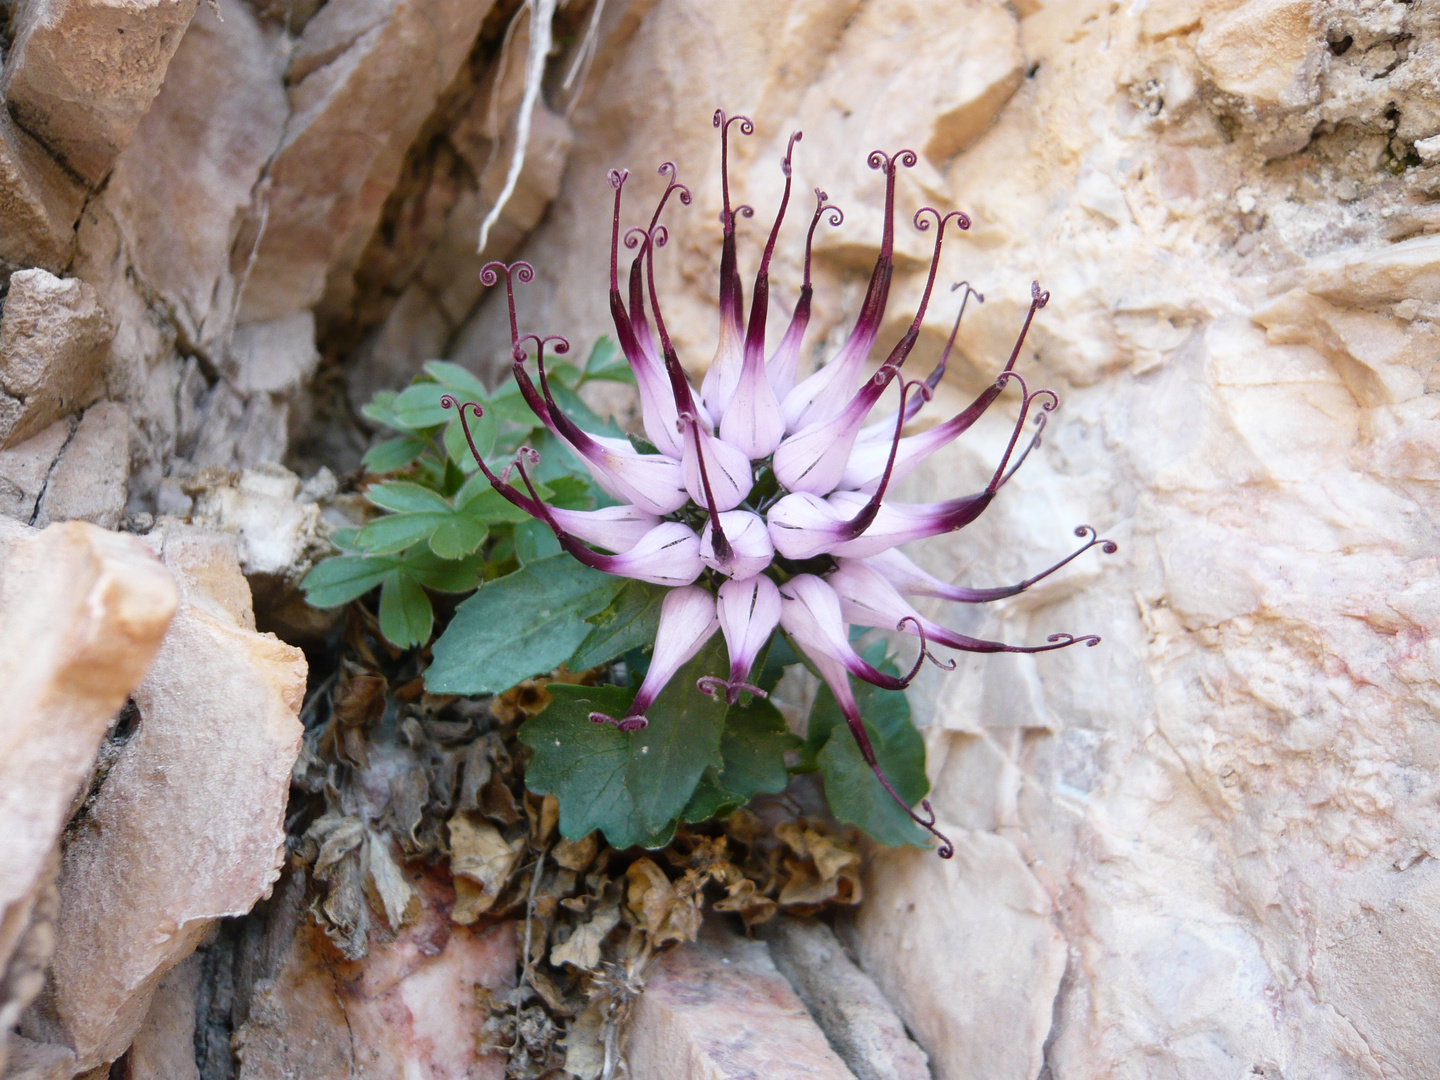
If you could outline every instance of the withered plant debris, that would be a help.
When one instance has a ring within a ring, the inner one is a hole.
[[[488,1019],[474,1035],[481,1050],[504,1052],[514,1080],[611,1077],[618,1065],[625,1022],[656,953],[676,943],[696,940],[704,916],[735,918],[748,929],[781,913],[810,914],[860,902],[858,832],[804,812],[798,800],[784,795],[698,825],[681,825],[663,850],[616,850],[597,833],[571,839],[558,834],[558,803],[525,790],[524,771],[531,752],[516,736],[520,723],[544,711],[552,698],[542,681],[528,681],[490,698],[427,694],[421,685],[429,650],[402,651],[383,639],[374,612],[359,600],[347,607],[334,671],[312,688],[303,711],[305,739],[294,773],[290,825],[295,862],[309,870],[307,908],[343,956],[357,961],[416,916],[420,902],[404,871],[421,867],[454,880],[453,921],[480,927],[508,917],[522,924],[517,989],[505,992],[480,991]],[[601,668],[581,673],[558,672],[546,681],[592,684],[610,676]]]

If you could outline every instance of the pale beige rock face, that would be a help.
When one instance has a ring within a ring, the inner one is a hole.
[[[284,811],[291,767],[298,752],[301,730],[297,717],[305,683],[305,662],[299,650],[245,626],[248,605],[235,616],[237,592],[215,560],[225,557],[212,545],[185,543],[170,534],[155,539],[188,594],[222,585],[204,604],[183,600],[149,672],[132,695],[141,717],[65,849],[60,883],[61,905],[46,1013],[52,1040],[72,1046],[82,1069],[114,1060],[137,1032],[164,974],[191,952],[215,918],[243,914],[274,885],[283,857]]]
[[[763,943],[748,941],[711,922],[697,942],[680,945],[659,957],[631,1019],[625,1053],[634,1080],[744,1080],[749,1077],[784,1080],[854,1080],[854,1076],[836,1054],[785,978],[778,972]]]
[[[160,644],[178,600],[174,581],[141,541],[76,521],[37,531],[0,519],[0,636],[7,644],[0,652],[0,668],[9,701],[0,729],[0,973],[4,969],[26,926],[38,876],[50,856],[111,719],[140,680]]]
[[[1409,1077],[1434,1071],[1436,975],[1427,865],[1437,842],[1432,721],[1440,663],[1433,647],[1437,467],[1435,171],[1410,144],[1440,134],[1435,98],[1440,25],[1417,5],[1166,0],[1118,6],[1097,2],[991,5],[986,18],[1011,17],[1026,78],[986,131],[947,162],[923,159],[900,183],[896,289],[878,353],[912,317],[930,241],[905,220],[923,202],[972,214],[973,228],[947,245],[939,286],[966,277],[988,298],[969,309],[944,391],[925,416],[951,416],[1004,364],[1035,278],[1053,293],[1019,361],[1030,386],[1052,385],[1064,399],[1041,448],[983,518],[954,538],[916,545],[913,554],[939,575],[979,586],[1019,580],[1063,555],[1082,521],[1121,543],[1117,556],[1092,554],[1005,605],[973,611],[926,607],[964,632],[1033,644],[1054,631],[1102,633],[1101,646],[1034,657],[965,658],[952,674],[927,670],[910,695],[927,733],[935,802],[974,866],[905,853],[876,854],[857,945],[946,1080],[970,1075],[1208,1079],[1217,1076]],[[799,3],[734,14],[715,5],[662,0],[613,56],[575,115],[576,141],[562,193],[521,254],[537,266],[537,283],[519,294],[524,328],[587,341],[606,330],[608,167],[630,165],[626,225],[648,213],[657,162],[676,159],[696,205],[666,212],[672,240],[655,267],[667,321],[687,363],[702,369],[714,345],[719,147],[708,118],[715,105],[756,116],[759,132],[732,150],[732,191],[758,213],[741,227],[741,273],[752,270],[779,191],[778,155],[797,126],[796,190],[819,183],[846,209],[846,225],[817,241],[815,343],[846,333],[879,241],[879,189],[862,159],[870,149],[927,148],[904,105],[874,110],[883,71],[928,70],[931,35],[860,33],[860,28],[903,27],[908,4]],[[983,487],[1015,417],[1011,402],[909,479],[898,497],[929,500]],[[505,333],[493,303],[463,333],[457,354],[478,364],[504,357]],[[801,225],[791,218],[772,272],[772,302],[785,312],[795,293]],[[937,354],[957,304],[936,296],[912,364],[922,373]],[[1028,927],[1022,960],[967,927]]]
[[[248,249],[231,266],[232,249],[245,217],[254,207],[253,191],[281,139],[289,111],[282,79],[287,45],[282,35],[260,23],[251,7],[240,0],[226,0],[200,7],[178,45],[162,86],[115,167],[100,200],[115,220],[132,274],[154,301],[157,297],[183,337],[203,349],[220,368],[227,338],[235,331],[234,302]]]
[[[74,225],[84,202],[85,190],[32,138],[16,125],[7,111],[0,111],[0,214],[7,226],[0,233],[0,257],[15,265],[34,265],[58,272],[69,263],[75,249]]]
[[[289,118],[281,146],[269,168],[262,235],[258,215],[239,237],[237,252],[254,251],[254,270],[240,301],[241,321],[267,321],[314,305],[327,295],[327,309],[342,313],[353,290],[353,273],[413,138],[466,57],[491,3],[454,1],[433,5],[413,0],[359,0],[323,7],[305,28],[292,59]]]
[[[37,505],[34,524],[41,528],[55,521],[84,520],[112,530],[120,525],[125,507],[130,460],[129,449],[130,427],[128,410],[120,403],[102,402],[86,410],[50,469]]]
[[[45,144],[71,169],[91,184],[101,181],[130,139],[161,86],[168,65],[195,10],[197,0],[27,0],[17,6],[14,37],[0,89],[17,121]]]
[[[115,335],[115,325],[92,287],[76,279],[61,279],[39,268],[12,273],[0,323],[0,450],[33,436],[54,421],[93,401],[106,346]]]

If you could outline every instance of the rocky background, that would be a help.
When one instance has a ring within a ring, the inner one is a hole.
[[[0,680],[10,700],[0,727],[0,1019],[14,1076],[106,1076],[122,1054],[127,1077],[236,1076],[227,1047],[204,1052],[220,918],[282,905],[286,791],[300,742],[306,665],[298,648],[324,627],[295,601],[294,584],[321,552],[337,485],[372,438],[357,407],[441,356],[493,377],[508,350],[504,313],[477,281],[484,259],[522,254],[538,271],[520,300],[526,327],[587,345],[606,330],[609,167],[630,167],[632,199],[659,193],[658,163],[674,159],[696,200],[673,210],[658,283],[681,355],[699,371],[712,351],[720,194],[714,108],[754,116],[758,131],[734,145],[731,183],[758,214],[742,228],[741,273],[752,272],[782,184],[777,162],[795,128],[797,192],[823,186],[847,217],[817,238],[812,360],[848,329],[879,243],[880,186],[864,155],[913,147],[921,160],[902,174],[893,332],[912,318],[931,241],[904,221],[921,204],[966,210],[975,224],[946,247],[941,278],[977,287],[934,416],[944,415],[1002,365],[1036,278],[1051,291],[1019,370],[1062,396],[1043,446],[980,523],[914,553],[939,575],[981,585],[1017,580],[1056,559],[1084,521],[1121,544],[959,628],[1009,639],[1098,631],[1100,649],[968,661],[911,691],[927,734],[935,802],[960,851],[951,863],[917,852],[872,852],[848,944],[928,1053],[935,1078],[1418,1077],[1440,1056],[1440,815],[1435,488],[1440,475],[1440,5],[1430,0],[793,0],[773,3],[637,0],[10,0],[0,11],[0,281]],[[391,981],[336,990],[369,1001],[359,1046],[444,984],[454,1007],[406,1029],[430,1077],[497,1075],[495,1062],[434,1049],[471,1038],[461,985],[499,985],[516,945],[457,930],[439,954],[398,948]],[[999,414],[907,483],[903,498],[945,497],[981,484],[1012,422]],[[635,1074],[675,1077],[674,1047],[734,1015],[676,1021],[658,992],[637,1018]],[[804,237],[796,214],[777,251],[777,302],[793,303]],[[948,293],[928,314],[916,367],[937,355],[957,305]],[[400,1075],[352,1056],[305,1075]],[[295,1059],[256,1052],[238,1076],[281,1076]]]

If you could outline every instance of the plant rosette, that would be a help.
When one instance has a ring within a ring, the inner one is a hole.
[[[380,610],[420,608],[425,591],[493,578],[458,608],[435,644],[425,686],[434,693],[498,692],[536,673],[605,665],[616,685],[552,684],[553,704],[520,731],[534,755],[525,775],[530,790],[558,796],[562,835],[579,836],[599,827],[616,847],[664,845],[678,823],[728,813],[757,793],[782,791],[791,772],[820,771],[832,813],[886,843],[923,843],[922,827],[937,837],[942,858],[954,854],[927,799],[923,746],[902,693],[926,660],[949,667],[931,651],[1040,653],[1100,640],[1054,633],[1041,645],[1015,645],[962,635],[920,614],[907,595],[978,604],[1016,596],[1094,546],[1117,550],[1088,524],[1074,530],[1085,543],[1055,564],[1015,585],[975,589],[941,581],[900,552],[899,545],[963,529],[986,510],[1036,446],[1059,397],[1047,389],[1030,390],[1016,368],[1031,323],[1050,298],[1036,283],[1010,356],[993,383],[956,415],[915,435],[904,430],[943,378],[967,302],[985,299],[967,284],[941,360],[922,380],[903,372],[931,300],[947,227],[969,228],[967,215],[921,207],[912,223],[936,234],[925,287],[914,317],[873,375],[864,372],[886,311],[893,271],[896,176],[918,160],[911,150],[867,156],[886,181],[881,248],[854,326],[834,357],[808,378],[798,379],[798,362],[811,311],[811,249],[822,218],[837,227],[844,217],[819,188],[808,229],[800,294],[779,345],[766,356],[770,263],[790,199],[796,131],[781,163],[785,188],[761,258],[747,315],[736,260],[736,217],[754,210],[730,205],[727,143],[732,126],[749,136],[753,123],[718,111],[723,195],[718,347],[698,388],[689,381],[666,327],[654,280],[654,259],[668,238],[662,217],[671,199],[692,202],[671,161],[659,166],[667,185],[646,225],[621,231],[625,171],[612,171],[610,305],[619,350],[598,346],[583,368],[545,358],[570,352],[564,337],[520,333],[515,290],[535,277],[529,263],[489,263],[480,272],[484,285],[505,284],[514,382],[492,394],[456,365],[431,363],[427,380],[373,406],[367,416],[407,434],[371,449],[369,467],[408,468],[423,478],[372,487],[370,500],[388,513],[345,540],[355,549],[318,567],[306,582],[314,601],[342,602],[381,582]],[[899,502],[887,493],[928,457],[968,431],[1012,383],[1021,397],[1008,443],[983,490],[938,503]],[[644,437],[625,435],[587,410],[575,390],[588,378],[625,378],[638,388]],[[785,666],[804,662],[823,682],[802,746],[767,699]],[[918,638],[915,665],[901,673],[879,645],[857,650],[856,634],[873,628]],[[430,636],[429,600],[399,636],[416,645]],[[441,582],[427,559],[469,568]],[[619,273],[621,244],[634,253],[624,293]],[[889,415],[871,418],[892,386],[898,399]]]

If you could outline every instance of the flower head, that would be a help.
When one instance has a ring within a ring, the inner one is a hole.
[[[880,252],[855,324],[833,360],[797,383],[798,356],[811,313],[811,246],[822,217],[837,227],[844,217],[819,188],[806,239],[803,284],[779,347],[766,357],[770,262],[790,199],[796,131],[781,162],[785,186],[753,286],[748,321],[736,261],[736,219],[754,209],[730,204],[727,145],[732,126],[749,136],[752,121],[716,110],[723,154],[718,348],[698,391],[687,378],[666,327],[654,281],[654,259],[669,237],[660,219],[672,196],[689,205],[692,196],[669,161],[658,169],[668,183],[646,226],[621,232],[621,203],[628,172],[614,170],[609,301],[617,338],[637,382],[648,449],[584,432],[558,407],[549,388],[544,351],[568,352],[564,338],[519,334],[513,285],[534,279],[529,263],[490,263],[481,271],[484,284],[506,283],[514,376],[529,407],[620,505],[590,511],[562,510],[542,503],[525,469],[538,455],[523,447],[514,462],[526,491],[516,490],[475,454],[478,465],[505,498],[551,528],[565,551],[592,568],[667,586],[653,660],[627,716],[592,714],[591,720],[633,730],[646,725],[645,711],[670,679],[719,628],[731,659],[728,678],[702,678],[701,688],[735,703],[743,693],[764,694],[747,679],[765,644],[778,627],[786,632],[830,686],[865,759],[881,783],[913,819],[940,838],[943,858],[953,853],[927,800],[918,814],[897,795],[879,766],[848,683],[849,675],[894,690],[909,684],[934,645],[970,652],[1042,652],[1100,639],[1056,634],[1039,646],[1018,646],[964,636],[928,619],[910,605],[906,593],[977,604],[1017,594],[1097,544],[1113,554],[1117,547],[1085,525],[1075,531],[1087,544],[1056,565],[1014,586],[978,590],[951,585],[930,576],[897,550],[900,543],[959,530],[983,513],[1035,446],[1058,399],[1049,389],[1032,392],[1014,369],[1032,320],[1050,297],[1036,284],[1012,352],[994,382],[955,417],[916,435],[903,432],[944,374],[966,302],[985,299],[965,282],[960,311],[940,361],[924,380],[907,380],[903,371],[932,297],[946,227],[969,228],[967,215],[924,207],[914,215],[915,228],[936,233],[927,279],[915,316],[873,376],[863,370],[879,332],[893,276],[896,171],[916,164],[914,152],[870,153],[867,164],[885,176],[884,228]],[[1022,396],[1009,443],[983,490],[945,501],[915,505],[886,499],[893,484],[971,427],[1013,382]],[[904,677],[886,675],[864,660],[849,643],[851,625],[899,630],[920,638],[920,659]],[[894,413],[869,423],[872,412],[893,383],[900,400]],[[622,294],[619,268],[621,243],[634,254]],[[1032,411],[1037,422],[1023,449],[1019,447]],[[526,368],[533,346],[537,383]]]

